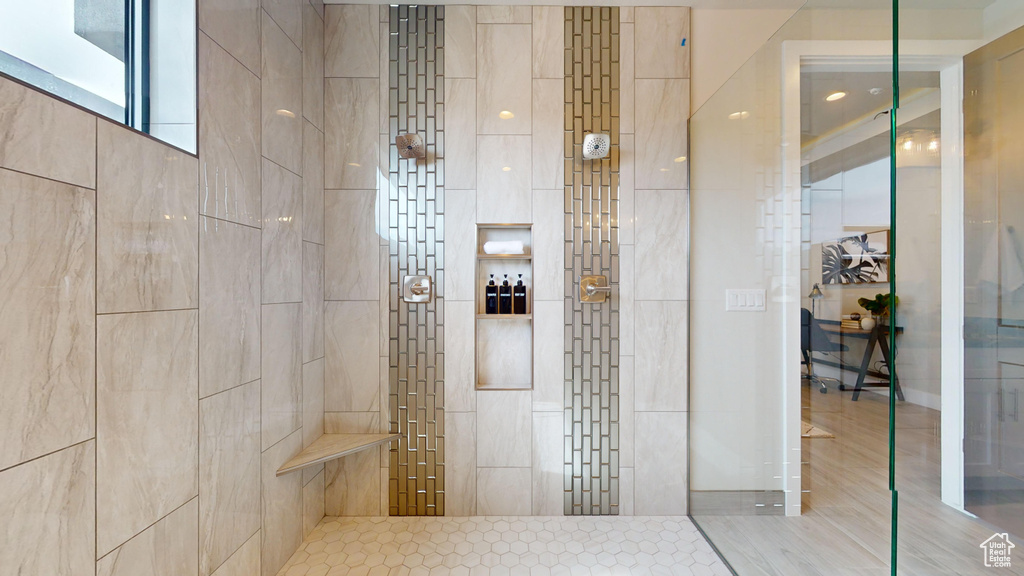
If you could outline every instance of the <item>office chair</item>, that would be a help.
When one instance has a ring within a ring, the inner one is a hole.
[[[820,393],[827,393],[826,382],[832,382],[839,383],[838,379],[818,376],[813,373],[813,352],[824,352],[847,351],[848,347],[843,344],[832,341],[809,310],[801,308],[801,347],[803,359],[801,364],[807,366],[807,373],[801,376],[813,386],[818,384]]]

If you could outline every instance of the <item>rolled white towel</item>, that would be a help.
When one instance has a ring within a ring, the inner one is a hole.
[[[485,254],[524,254],[524,243],[521,241],[489,241],[484,243],[483,250]]]

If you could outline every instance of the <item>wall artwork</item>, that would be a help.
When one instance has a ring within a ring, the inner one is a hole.
[[[884,283],[889,281],[889,236],[888,229],[839,239],[835,241],[822,243],[822,283],[826,285]]]

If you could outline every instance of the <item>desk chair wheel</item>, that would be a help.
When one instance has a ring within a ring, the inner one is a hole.
[[[819,390],[819,392],[823,394],[827,393],[827,388],[823,385]]]
[[[845,384],[840,384],[838,387],[839,390],[841,391],[845,391],[846,389],[846,388]]]

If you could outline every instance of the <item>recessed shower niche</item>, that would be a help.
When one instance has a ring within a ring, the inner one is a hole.
[[[475,305],[476,390],[528,390],[533,388],[533,285],[532,224],[478,224],[477,229],[477,241]]]

